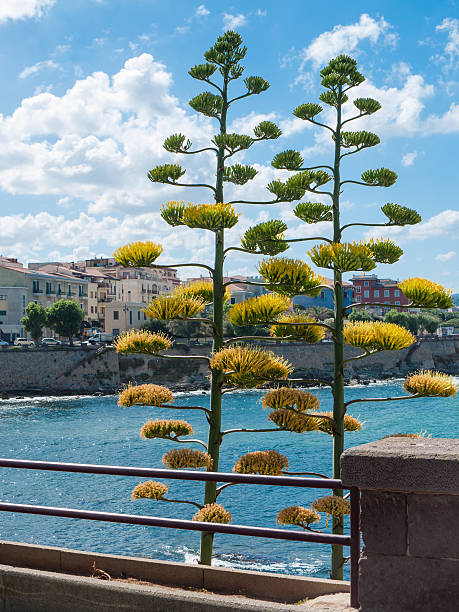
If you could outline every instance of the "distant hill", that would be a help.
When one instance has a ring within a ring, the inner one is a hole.
[[[459,293],[452,294],[452,299],[455,305],[455,306],[459,307]]]

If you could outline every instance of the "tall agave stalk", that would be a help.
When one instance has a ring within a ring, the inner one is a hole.
[[[407,347],[414,342],[414,337],[398,326],[384,323],[345,324],[346,317],[353,308],[365,306],[358,303],[343,307],[343,272],[374,270],[377,263],[394,264],[403,253],[401,248],[388,239],[353,242],[343,242],[343,231],[355,226],[382,227],[413,225],[421,221],[420,215],[412,209],[390,202],[381,207],[387,221],[372,223],[357,222],[342,225],[340,218],[340,202],[344,185],[351,184],[372,187],[389,187],[395,183],[398,174],[386,168],[365,170],[359,180],[342,178],[342,166],[347,157],[379,144],[380,140],[377,135],[368,131],[347,131],[347,125],[377,112],[382,107],[378,101],[370,98],[353,98],[354,113],[350,109],[349,93],[366,79],[357,69],[356,61],[345,54],[333,59],[320,71],[321,83],[325,90],[319,95],[321,103],[333,110],[335,117],[328,125],[318,119],[324,108],[318,103],[304,103],[292,111],[295,116],[328,131],[334,145],[333,156],[329,164],[322,164],[308,168],[303,167],[303,159],[298,151],[288,150],[277,155],[273,161],[274,168],[298,171],[297,179],[308,192],[318,194],[329,202],[302,202],[295,207],[295,216],[307,223],[331,222],[333,240],[322,237],[322,243],[313,247],[308,253],[315,266],[333,271],[333,282],[330,288],[334,298],[334,329],[332,335],[334,350],[334,369],[331,387],[333,398],[333,478],[340,478],[340,461],[344,448],[345,419],[347,407],[356,401],[345,402],[344,375],[345,364],[383,350],[395,350]],[[450,293],[440,286],[424,279],[414,278],[400,283],[400,288],[411,301],[405,308],[448,308],[452,306]],[[404,387],[414,394],[397,399],[435,394],[435,385],[445,379],[442,374],[421,374],[421,379],[426,381],[426,392],[420,392],[418,379],[411,377]],[[332,555],[332,578],[342,579],[343,558],[342,547],[334,545]],[[364,352],[357,356],[345,359],[344,352],[345,343],[362,348]],[[342,516],[335,516],[333,524],[333,533],[343,534]],[[448,379],[446,395],[453,393],[452,382]],[[370,306],[388,307],[383,303],[375,303]],[[328,183],[332,185],[328,191],[321,188]],[[342,496],[342,491],[334,491],[335,495]]]
[[[255,168],[238,164],[227,165],[228,158],[262,140],[277,139],[281,132],[272,122],[262,121],[254,130],[254,136],[226,133],[228,109],[236,101],[265,91],[270,85],[260,77],[245,78],[246,93],[229,98],[229,86],[242,76],[246,50],[238,33],[226,32],[205,54],[206,63],[191,68],[190,75],[211,85],[219,93],[203,92],[189,102],[193,109],[217,120],[219,131],[209,147],[193,151],[190,142],[183,134],[172,134],[163,145],[168,151],[184,155],[211,151],[216,157],[216,185],[181,183],[185,171],[177,163],[157,166],[147,174],[152,182],[211,189],[216,204],[166,203],[162,209],[162,217],[169,225],[203,229],[214,233],[214,264],[186,263],[174,265],[203,267],[210,279],[179,288],[173,295],[157,297],[145,311],[149,317],[161,320],[181,319],[207,321],[213,333],[213,355],[177,356],[163,353],[173,344],[165,334],[133,330],[120,338],[116,345],[118,352],[151,354],[166,358],[204,361],[210,370],[210,407],[188,406],[182,408],[202,411],[208,423],[208,441],[189,438],[194,430],[186,420],[157,420],[146,422],[141,431],[144,438],[159,438],[201,445],[205,451],[181,448],[166,452],[162,460],[169,468],[203,468],[218,472],[221,444],[232,433],[284,431],[299,434],[317,430],[333,437],[333,477],[339,478],[345,431],[355,431],[361,428],[359,421],[347,413],[347,407],[358,400],[344,401],[344,365],[380,350],[397,350],[411,345],[416,339],[403,327],[386,323],[344,323],[347,311],[342,301],[342,276],[344,272],[373,269],[378,262],[394,263],[403,251],[389,240],[355,243],[342,242],[342,232],[350,225],[340,226],[340,195],[343,184],[350,182],[376,186],[390,186],[397,175],[385,168],[363,172],[362,181],[342,180],[340,167],[343,157],[379,143],[378,137],[368,132],[343,132],[343,124],[379,110],[379,103],[366,98],[353,101],[360,114],[344,120],[342,107],[347,101],[346,91],[363,82],[353,59],[342,55],[322,70],[322,83],[326,89],[320,100],[337,110],[334,128],[318,122],[315,117],[323,110],[318,104],[305,104],[295,109],[294,115],[330,130],[335,143],[334,164],[304,168],[300,153],[290,150],[277,154],[272,163],[275,168],[296,171],[287,181],[274,180],[266,187],[275,197],[267,202],[237,200],[224,204],[224,181],[243,186],[257,174]],[[250,342],[250,335],[224,339],[224,304],[229,296],[223,273],[223,264],[232,250],[267,256],[257,267],[268,293],[231,307],[226,317],[236,326],[271,325],[268,340],[319,342],[327,332],[334,339],[335,371],[322,379],[289,379],[293,367],[281,357],[248,345],[232,346],[233,341]],[[239,215],[234,211],[233,204],[273,204],[300,200],[306,192],[328,196],[332,203],[302,202],[296,205],[295,215],[306,223],[333,222],[333,239],[318,237],[289,240],[283,235],[288,226],[279,219],[258,224],[246,230],[240,247],[225,247],[225,230],[237,225]],[[256,388],[268,383],[277,385],[263,396],[263,407],[271,409],[268,417],[275,427],[221,431],[222,397],[233,388]],[[315,266],[333,270],[334,325],[328,325],[309,315],[292,313],[292,298],[299,294],[313,296],[330,287],[304,261],[277,256],[301,239],[319,242],[309,253]],[[309,529],[320,520],[320,512],[333,518],[333,532],[342,534],[344,517],[349,511],[349,502],[339,493],[316,500],[309,509],[297,505],[279,511],[277,522]],[[203,502],[167,499],[167,485],[150,481],[136,486],[132,497],[186,503],[198,508],[194,520],[229,523],[231,516],[216,500],[226,487],[206,482]],[[422,279],[409,279],[399,285],[413,306],[447,308],[451,303],[450,294],[443,287]],[[290,475],[288,458],[274,450],[249,452],[235,463],[235,472]],[[409,394],[397,399],[452,395],[456,392],[450,378],[435,372],[423,372],[410,375],[404,383]],[[159,385],[149,384],[123,389],[118,400],[121,406],[141,405],[174,408],[172,391]],[[125,266],[159,266],[155,263],[163,248],[154,242],[130,243],[114,253],[118,262]],[[381,225],[404,225],[420,222],[417,212],[393,203],[381,207],[389,221]],[[328,386],[333,393],[333,413],[319,412],[320,401],[312,394],[292,387],[306,382]],[[213,535],[203,534],[201,540],[200,563],[211,564]],[[333,547],[331,577],[342,578],[343,559],[341,546]],[[363,348],[363,354],[344,359],[344,343]],[[212,318],[201,318],[206,305],[213,304]],[[321,186],[332,182],[332,191],[321,191]],[[210,78],[218,72],[220,80],[217,84]]]

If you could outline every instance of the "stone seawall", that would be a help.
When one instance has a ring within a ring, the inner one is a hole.
[[[42,394],[91,393],[97,392],[116,393],[124,384],[151,382],[168,385],[176,389],[201,387],[207,383],[208,371],[205,362],[197,360],[169,360],[141,355],[117,355],[113,350],[100,354],[94,350],[75,349],[15,350],[0,351],[0,393],[33,393]],[[459,340],[425,340],[401,351],[384,352],[346,364],[345,373],[347,378],[365,380],[401,377],[417,369],[436,369],[459,376]],[[325,343],[316,345],[271,343],[263,346],[286,358],[295,368],[294,377],[330,378],[333,368],[333,352],[331,344]],[[168,351],[172,355],[182,355],[205,354],[208,348],[192,347],[188,351],[178,350]],[[345,357],[357,356],[362,351],[346,346]]]

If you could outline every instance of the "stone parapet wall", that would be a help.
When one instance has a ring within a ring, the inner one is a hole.
[[[459,596],[459,533],[456,520],[459,515],[459,440],[445,439],[427,439],[389,438],[347,450],[342,457],[342,479],[345,486],[358,486],[361,490],[361,525],[364,548],[359,567],[360,603],[362,612],[454,612],[457,608]]]
[[[100,354],[94,349],[75,348],[0,350],[0,393],[21,393],[25,392],[48,393],[91,393],[95,392],[116,393],[122,386],[131,382],[137,383],[152,382],[185,389],[205,386],[208,382],[208,371],[205,362],[197,360],[169,360],[142,355],[117,355],[113,350]],[[368,380],[401,377],[414,370],[436,368],[451,374],[459,375],[459,340],[422,341],[405,350],[393,352],[385,351],[346,365],[345,374],[348,379]],[[295,368],[294,376],[328,378],[333,371],[333,348],[331,343],[310,344],[272,342],[258,345],[285,357]],[[209,346],[193,347],[180,346],[167,352],[172,355],[186,355],[209,354]],[[345,358],[360,354],[361,350],[346,346]]]
[[[98,354],[96,350],[75,349],[43,350],[31,350],[25,349],[0,351],[0,393],[45,393],[50,395],[68,393],[76,393],[113,392],[120,387],[119,367],[117,354],[113,351]]]

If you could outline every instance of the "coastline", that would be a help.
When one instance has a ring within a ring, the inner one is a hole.
[[[0,394],[0,402],[11,400],[22,400],[44,398],[44,397],[53,398],[101,397],[110,396],[116,397],[118,392],[113,390],[90,392],[86,393],[75,390],[61,390],[57,389],[41,390],[28,390],[13,390]],[[377,386],[385,384],[390,384],[404,379],[397,377],[389,376],[381,379],[356,377],[352,379],[345,380],[345,387],[373,386]],[[175,394],[179,395],[188,394],[200,394],[205,395],[209,394],[209,390],[206,386],[196,383],[179,383],[165,385]],[[297,388],[318,388],[319,386],[314,384],[297,385]],[[251,389],[242,389],[240,390],[235,390],[234,393],[251,391]],[[259,389],[254,389],[254,391],[258,391],[269,388],[269,386],[265,386]],[[319,387],[325,388],[324,384]]]

